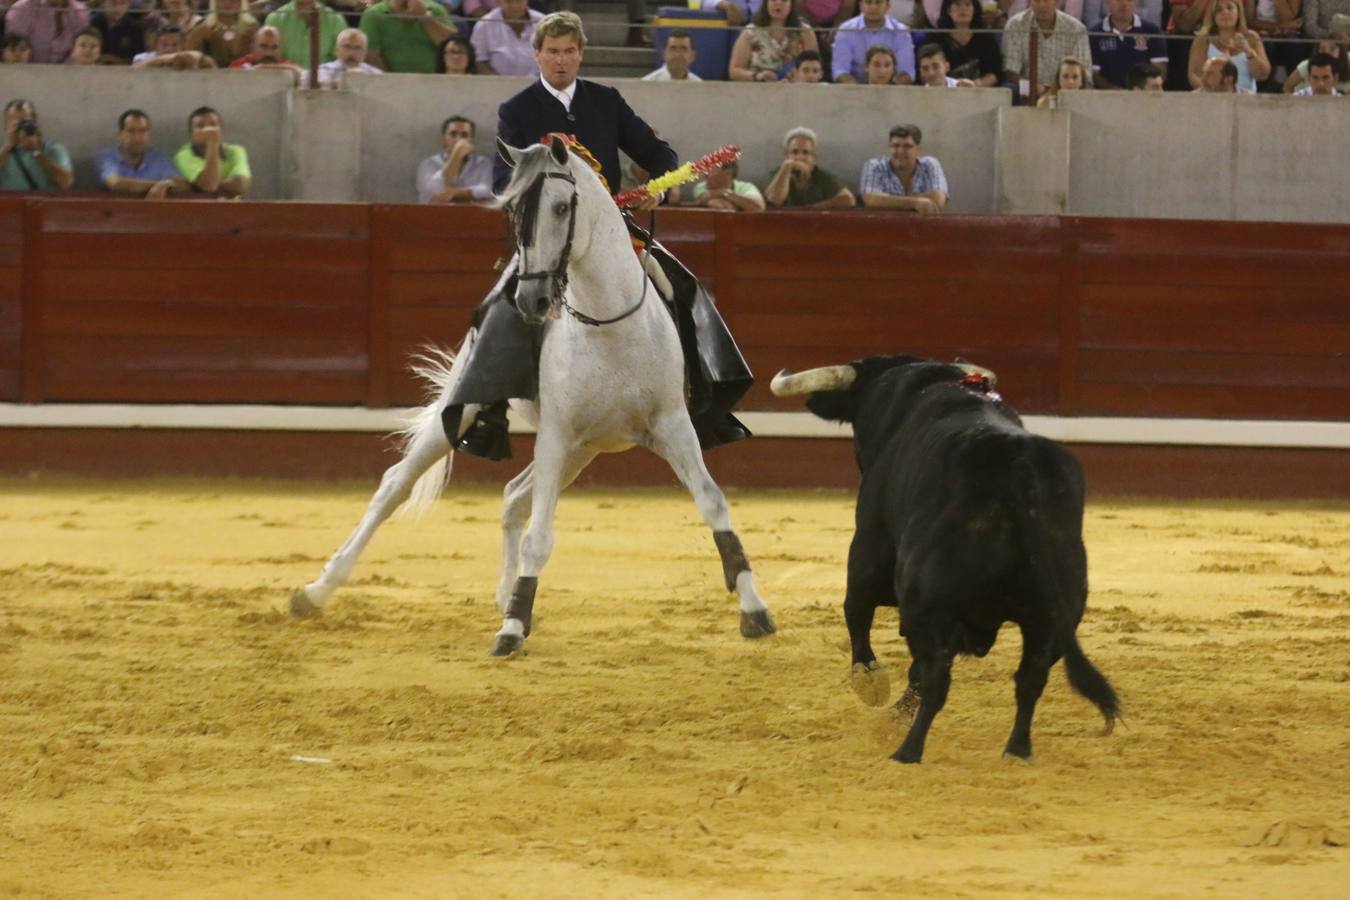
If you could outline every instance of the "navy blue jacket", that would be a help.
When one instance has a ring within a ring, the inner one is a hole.
[[[678,167],[678,157],[669,144],[656,135],[649,125],[632,110],[616,89],[599,83],[577,79],[570,112],[537,80],[499,106],[498,136],[511,146],[523,149],[535,144],[547,133],[558,132],[575,136],[598,160],[612,193],[620,191],[621,169],[619,155],[620,149],[654,178]],[[494,160],[494,191],[501,191],[510,179],[510,169],[498,153]]]

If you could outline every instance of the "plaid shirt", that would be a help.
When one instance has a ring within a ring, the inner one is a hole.
[[[889,157],[881,157],[868,160],[863,166],[860,182],[860,194],[888,194],[894,196],[912,196],[935,190],[949,193],[945,175],[938,160],[930,156],[921,156],[916,164],[912,190],[906,191],[903,183],[891,167]]]
[[[1053,32],[1039,34],[1039,46],[1037,79],[1040,84],[1053,84],[1060,60],[1071,55],[1084,64],[1086,82],[1092,84],[1092,56],[1086,26],[1070,16],[1057,10]],[[1029,78],[1029,43],[1031,30],[1037,28],[1034,12],[1029,9],[1012,17],[1005,26],[1003,47],[1005,71],[1015,73],[1020,78]]]

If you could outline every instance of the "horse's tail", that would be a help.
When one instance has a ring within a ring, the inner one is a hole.
[[[441,440],[443,427],[441,413],[460,378],[475,334],[472,329],[458,352],[431,346],[424,346],[411,361],[410,370],[428,386],[428,401],[397,434],[405,457],[417,444]],[[447,452],[419,477],[411,489],[408,499],[397,509],[396,516],[420,517],[436,502],[449,482],[452,470],[453,452]]]

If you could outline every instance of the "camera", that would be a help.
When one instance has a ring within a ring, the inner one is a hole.
[[[38,123],[33,119],[25,119],[20,121],[16,127],[17,134],[23,136],[30,136],[40,134]]]

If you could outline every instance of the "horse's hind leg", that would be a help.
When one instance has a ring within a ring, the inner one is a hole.
[[[336,589],[348,579],[358,559],[378,528],[409,496],[415,483],[433,465],[449,453],[450,446],[442,430],[423,430],[399,462],[387,469],[358,526],[325,566],[319,578],[292,594],[289,611],[296,617],[311,616],[321,610]]]
[[[560,468],[556,463],[557,455],[549,453],[547,442],[541,439],[536,442],[535,460],[506,487],[503,514],[503,563],[497,598],[503,614],[503,625],[494,638],[491,656],[507,656],[519,650],[530,633],[534,598],[540,572],[550,556],[553,545],[553,522],[559,495],[597,455],[597,451],[586,447],[575,448]],[[521,530],[528,515],[530,524],[522,545]]]
[[[735,590],[739,596],[741,615],[740,633],[747,638],[756,638],[775,633],[777,628],[768,608],[757,592],[754,577],[738,536],[732,529],[727,501],[724,494],[707,471],[696,434],[686,412],[682,408],[677,414],[664,418],[653,430],[653,449],[671,465],[677,476],[690,492],[703,519],[713,531],[713,537],[721,558],[727,590]]]

